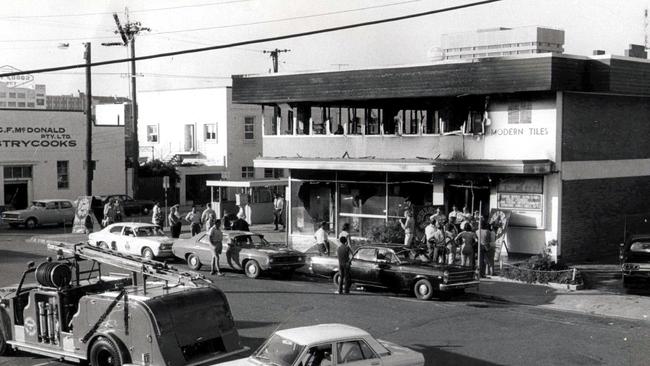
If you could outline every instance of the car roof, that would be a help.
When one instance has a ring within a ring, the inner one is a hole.
[[[36,200],[32,200],[32,202],[43,202],[47,203],[52,202],[63,202],[61,201],[68,202],[72,202],[71,200],[65,199],[34,199]]]
[[[145,227],[156,227],[158,226],[151,223],[129,222],[118,222],[120,223],[115,223],[108,226],[106,227],[121,226],[129,226],[134,228]]]
[[[369,336],[369,333],[359,328],[343,324],[336,324],[323,324],[287,329],[277,331],[276,334],[277,334],[298,344],[306,345],[323,342],[331,342],[341,339],[365,337]]]

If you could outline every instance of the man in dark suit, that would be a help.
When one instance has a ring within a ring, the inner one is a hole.
[[[351,249],[347,242],[347,237],[342,237],[339,239],[341,243],[337,250],[337,255],[339,263],[339,268],[340,278],[339,285],[338,294],[349,294],[351,283],[350,275],[351,257]]]

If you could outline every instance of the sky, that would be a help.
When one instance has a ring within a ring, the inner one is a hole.
[[[21,70],[27,70],[84,63],[84,42],[91,42],[93,62],[128,57],[128,48],[121,46],[102,46],[101,42],[120,42],[112,14],[116,12],[124,24],[127,10],[130,22],[138,22],[151,30],[141,32],[136,39],[136,55],[140,56],[301,32],[422,12],[473,2],[473,0],[157,0],[6,0],[0,12],[0,65],[10,65]],[[212,87],[228,85],[232,74],[264,74],[271,71],[271,59],[262,51],[277,48],[291,50],[280,54],[280,72],[347,69],[381,66],[427,63],[427,50],[440,45],[441,34],[497,27],[541,26],[565,30],[565,54],[590,55],[595,48],[621,56],[631,43],[643,44],[647,27],[643,13],[650,4],[650,0],[504,0],[495,3],[395,22],[354,29],[239,47],[137,62],[138,91]],[[93,95],[129,96],[129,64],[93,67]],[[72,94],[85,89],[84,69],[34,75],[34,82],[47,85],[47,95]]]

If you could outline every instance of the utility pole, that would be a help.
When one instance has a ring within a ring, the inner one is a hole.
[[[278,73],[278,61],[280,53],[290,52],[292,50],[286,49],[281,49],[276,48],[273,50],[263,50],[263,53],[270,54],[272,61],[272,68],[274,73]],[[272,125],[273,131],[277,131],[278,116],[279,118],[281,114],[280,109],[278,105],[274,105],[273,108],[274,112],[273,121]]]
[[[132,152],[133,156],[132,166],[133,170],[133,193],[136,194],[137,186],[137,181],[139,162],[138,120],[137,93],[136,77],[135,46],[135,37],[142,31],[150,31],[150,28],[142,27],[140,22],[131,22],[129,18],[128,8],[125,8],[126,23],[122,26],[118,15],[113,12],[113,17],[116,23],[117,29],[114,33],[119,34],[123,43],[102,43],[103,45],[110,46],[117,45],[130,46],[130,52],[131,62],[130,75],[131,83],[130,83],[132,103],[132,126],[131,137],[134,148]]]
[[[86,86],[86,196],[92,196],[92,184],[95,165],[92,159],[92,127],[93,123],[92,118],[92,96],[91,65],[91,42],[84,43],[85,49],[84,55],[86,66],[85,70]]]
[[[279,54],[282,53],[289,52],[292,50],[288,49],[279,49],[277,48],[273,50],[263,50],[263,53],[269,53],[272,60],[272,64],[273,72],[276,73],[278,72],[278,64]]]

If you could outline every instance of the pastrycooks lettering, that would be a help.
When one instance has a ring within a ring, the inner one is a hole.
[[[78,145],[77,140],[72,138],[70,134],[66,133],[66,128],[62,127],[18,127],[4,126],[0,128],[0,148],[45,148],[49,147],[58,148],[72,148]]]

